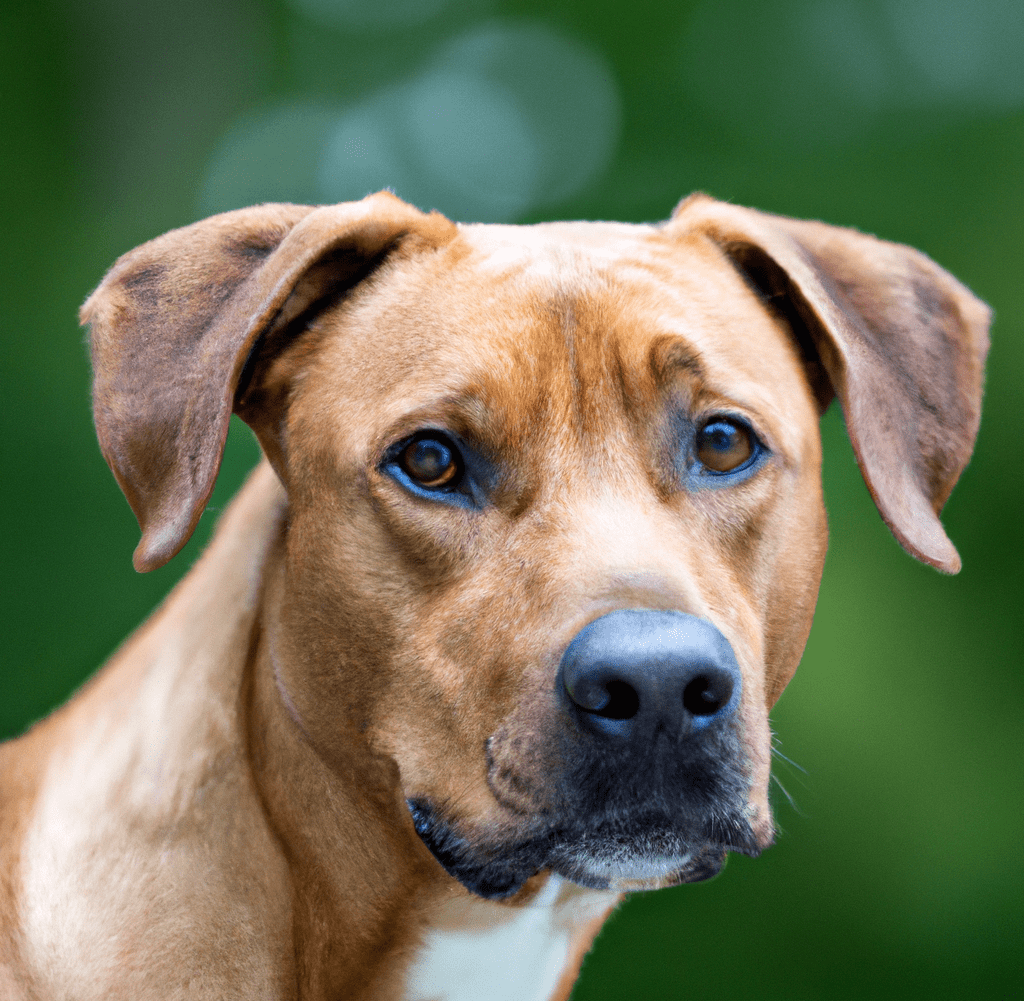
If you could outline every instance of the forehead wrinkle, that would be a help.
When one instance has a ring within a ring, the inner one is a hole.
[[[708,377],[699,352],[693,345],[678,335],[660,334],[654,337],[649,348],[647,362],[658,386],[663,388],[677,381],[680,377],[704,383]]]
[[[488,360],[480,356],[474,377],[465,385],[472,387],[470,396],[486,414],[487,435],[495,447],[518,456],[516,465],[537,469],[549,466],[557,455],[562,468],[606,470],[606,462],[593,463],[594,457],[621,456],[625,418],[622,365],[615,338],[608,336],[611,326],[606,298],[607,280],[588,269],[587,281],[530,282],[529,312],[535,319],[528,332],[521,328],[514,334],[487,338]]]
[[[607,286],[607,280],[585,249],[539,239],[527,247],[499,246],[494,255],[502,265],[500,275],[489,275],[485,284],[490,302],[490,317],[482,321],[487,350],[499,356],[481,369],[480,380],[494,384],[494,396],[507,396],[510,388],[517,388],[523,412],[543,416],[548,420],[562,420],[581,430],[586,424],[584,388],[595,376],[591,359],[602,352],[584,316],[593,312],[588,303],[596,286]],[[471,330],[481,330],[481,324],[470,316]],[[471,334],[469,340],[470,350],[477,337]]]
[[[610,387],[620,387],[622,382],[621,363],[604,298],[610,290],[604,276],[591,270],[586,282],[575,282],[568,286],[561,284],[549,298],[547,306],[553,322],[557,326],[559,347],[562,353],[561,364],[557,366],[565,374],[562,409],[569,417],[577,440],[583,442],[592,439],[608,428],[610,412],[606,401]],[[558,394],[558,386],[549,386],[548,398],[554,403]]]

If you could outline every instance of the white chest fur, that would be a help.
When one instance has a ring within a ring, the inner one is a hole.
[[[576,953],[578,935],[616,903],[618,893],[583,889],[552,875],[534,898],[522,907],[505,906],[474,898],[462,898],[442,905],[409,971],[404,1001],[545,1001],[550,998],[566,966]]]

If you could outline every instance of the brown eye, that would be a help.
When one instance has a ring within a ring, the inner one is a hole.
[[[728,418],[712,418],[696,435],[696,452],[698,460],[708,469],[715,472],[730,472],[747,463],[754,454],[755,448],[753,433],[745,425]]]
[[[452,444],[441,437],[421,437],[410,442],[400,454],[399,463],[403,471],[420,486],[433,489],[438,489],[455,485],[461,474],[460,457]]]

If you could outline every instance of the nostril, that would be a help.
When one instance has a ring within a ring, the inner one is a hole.
[[[639,712],[640,700],[636,689],[627,682],[615,678],[607,679],[597,674],[590,676],[584,675],[572,686],[566,685],[566,690],[573,703],[588,714],[598,717],[616,720],[630,719]]]
[[[598,709],[594,710],[595,714],[608,719],[621,720],[631,719],[638,713],[640,704],[639,697],[634,688],[624,681],[612,680],[605,685],[608,696],[607,702]]]
[[[714,715],[728,702],[733,690],[732,680],[726,675],[716,677],[702,673],[691,680],[686,686],[683,693],[683,707],[694,717],[704,717]]]

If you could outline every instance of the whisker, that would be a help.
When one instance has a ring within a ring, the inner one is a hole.
[[[808,774],[807,770],[784,754],[774,745],[771,749],[772,755],[785,762],[796,769],[804,775]]]
[[[793,797],[788,791],[779,779],[778,776],[772,773],[771,778],[779,788],[787,800],[790,806],[798,815],[803,816],[803,814]]]

